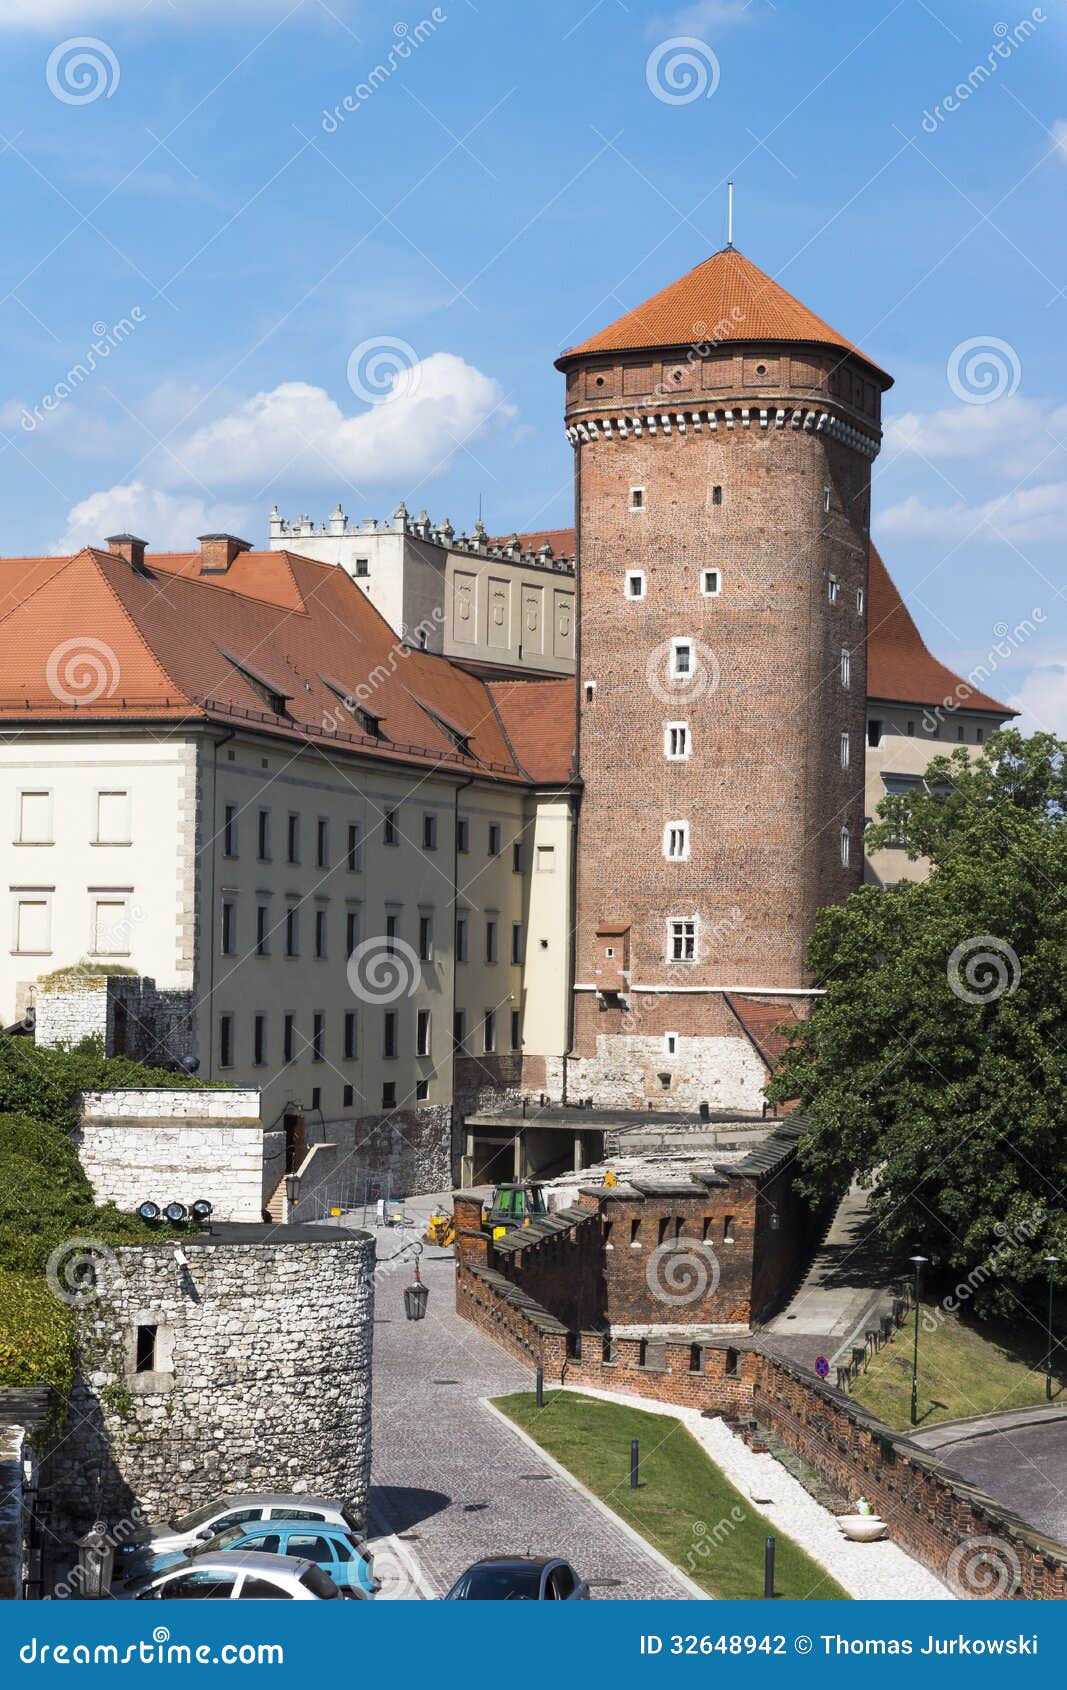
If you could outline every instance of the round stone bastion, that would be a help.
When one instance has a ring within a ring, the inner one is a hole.
[[[242,1491],[296,1492],[342,1499],[362,1521],[369,1488],[372,1337],[375,1247],[371,1234],[326,1226],[281,1226],[229,1223],[177,1240],[90,1251],[96,1288],[71,1299],[78,1328],[79,1363],[67,1423],[41,1475],[56,1517],[75,1527],[94,1520],[168,1519],[222,1496]]]

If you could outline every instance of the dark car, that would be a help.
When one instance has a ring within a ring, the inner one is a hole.
[[[558,1558],[519,1556],[503,1556],[485,1559],[474,1564],[463,1573],[444,1599],[499,1600],[584,1600],[590,1597],[589,1587],[566,1561]]]

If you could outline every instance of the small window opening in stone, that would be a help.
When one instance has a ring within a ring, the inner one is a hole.
[[[155,1324],[137,1326],[135,1370],[139,1373],[152,1372],[156,1370],[156,1343],[158,1328]]]
[[[767,366],[762,363],[756,366],[756,373],[761,376],[765,375],[767,372]]]
[[[737,1378],[740,1374],[740,1358],[739,1351],[729,1347],[726,1351],[726,1359],[725,1372],[727,1377]]]
[[[723,501],[723,491],[722,486],[717,484],[712,487],[712,503],[717,506],[721,505]]]
[[[724,1218],[723,1227],[723,1244],[731,1244],[734,1242],[733,1235],[733,1228],[734,1216],[728,1215]]]
[[[698,1343],[693,1343],[690,1347],[690,1354],[689,1371],[693,1373],[702,1373],[704,1369],[704,1353],[703,1346]]]

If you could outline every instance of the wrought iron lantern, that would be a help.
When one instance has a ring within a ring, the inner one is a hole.
[[[418,1258],[421,1253],[421,1246],[419,1246],[415,1257],[413,1282],[403,1292],[405,1313],[407,1320],[422,1320],[425,1316],[428,1299],[428,1289],[421,1279]]]

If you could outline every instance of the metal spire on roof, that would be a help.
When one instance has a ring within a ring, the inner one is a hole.
[[[728,182],[727,209],[727,250],[733,250],[733,196],[734,184],[732,180]]]

